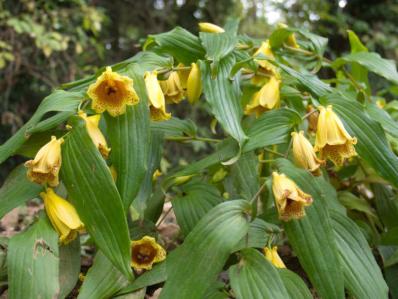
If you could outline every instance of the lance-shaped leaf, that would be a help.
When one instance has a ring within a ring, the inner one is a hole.
[[[65,298],[74,288],[79,278],[81,258],[80,255],[80,238],[76,238],[75,240],[66,245],[59,246],[59,272],[60,298]]]
[[[203,217],[203,216],[215,206],[223,201],[218,189],[214,186],[204,182],[193,182],[183,186],[184,196],[173,198],[172,203],[175,214],[179,225],[184,235],[187,235]]]
[[[378,53],[372,52],[359,52],[355,53],[352,53],[337,59],[333,63],[333,67],[337,69],[346,63],[357,63],[370,71],[375,73],[387,79],[396,84],[398,84],[398,73],[396,67],[395,62],[392,60],[383,59]]]
[[[366,111],[369,115],[372,118],[380,123],[385,131],[393,136],[393,137],[398,138],[398,125],[396,121],[384,110],[376,105],[372,103],[368,103],[366,106]]]
[[[313,297],[310,291],[307,286],[304,282],[301,277],[294,272],[287,269],[278,269],[279,274],[290,296],[290,298],[299,299],[312,299]]]
[[[60,287],[58,279],[59,269],[58,244],[58,235],[53,229],[47,217],[42,217],[35,223],[28,230],[13,237],[9,242],[7,261],[8,265],[8,285],[9,283],[8,294],[10,299],[31,298],[36,298],[51,299],[57,297],[60,291]]]
[[[220,61],[217,77],[212,78],[210,62],[201,61],[200,65],[202,77],[204,93],[207,101],[211,107],[211,111],[227,133],[229,133],[241,146],[247,138],[241,126],[242,110],[240,103],[240,98],[241,92],[237,80],[234,82],[229,79],[229,75],[231,71],[235,59],[233,55],[229,55]]]
[[[143,72],[139,69],[138,65],[132,65],[126,74],[134,80],[134,87],[140,100],[138,104],[133,106],[128,106],[125,113],[114,118],[105,112],[105,117],[107,125],[107,132],[109,137],[111,148],[111,160],[116,170],[117,176],[116,183],[126,211],[127,209],[136,196],[147,170],[147,157],[150,139],[149,118],[148,102],[143,77]]]
[[[186,65],[190,65],[190,63],[195,62],[199,59],[204,59],[205,51],[202,46],[198,37],[194,35],[188,31],[180,27],[177,27],[172,30],[168,32],[163,33],[154,35],[150,35],[145,43],[144,48],[146,50],[152,50],[155,52],[163,54],[168,54],[176,58],[180,62]]]
[[[200,32],[200,38],[201,42],[206,51],[206,58],[211,61],[215,62],[219,61],[233,51],[238,41],[237,36],[230,32],[225,32],[216,34],[212,33]]]
[[[305,192],[313,196],[313,204],[305,209],[307,215],[299,220],[291,220],[283,224],[290,243],[298,257],[301,264],[321,297],[326,299],[339,298],[344,298],[344,285],[337,247],[327,204],[323,195],[323,190],[319,188],[319,184],[315,178],[306,171],[295,167],[291,162],[285,159],[278,159],[276,162],[278,170],[291,179]]]
[[[361,231],[354,222],[344,215],[332,211],[331,214],[333,226],[339,251],[344,275],[345,285],[351,294],[356,298],[388,298],[388,288],[385,282],[381,271],[364,236]]]
[[[28,180],[26,174],[26,169],[24,165],[20,165],[11,172],[7,178],[3,185],[0,189],[0,219],[7,213],[16,207],[23,204],[28,200],[32,199],[38,196],[43,187]]]
[[[152,131],[163,132],[165,135],[165,137],[182,136],[184,135],[194,137],[197,132],[197,128],[195,124],[192,120],[188,119],[181,119],[174,117],[170,119],[165,121],[160,121],[152,122],[150,127]]]
[[[78,299],[85,299],[110,298],[118,291],[127,286],[129,282],[123,274],[119,271],[113,265],[102,252],[98,252],[95,257],[94,262],[88,272],[80,289]]]
[[[290,297],[277,270],[261,253],[254,249],[245,249],[240,252],[241,258],[239,263],[230,267],[229,272],[231,283],[231,287],[235,294],[237,299],[244,299],[248,298],[257,299],[285,299]]]
[[[29,138],[28,131],[33,129],[39,122],[46,113],[54,111],[63,111],[65,112],[70,111],[76,111],[77,108],[80,102],[83,97],[83,93],[73,92],[68,92],[60,90],[57,90],[43,100],[36,111],[28,122],[21,128],[9,139],[2,145],[0,147],[0,163],[6,160],[9,156],[13,155],[18,148]]]
[[[270,145],[285,143],[289,140],[290,134],[289,134],[293,127],[301,122],[301,116],[296,112],[289,109],[277,109],[265,113],[257,119],[254,122],[247,130],[247,134],[249,138],[243,149],[244,152]]]
[[[65,140],[62,149],[63,163],[61,169],[61,175],[69,196],[75,207],[87,230],[99,248],[118,269],[127,277],[131,277],[130,258],[130,241],[128,231],[127,223],[121,199],[108,167],[89,136],[86,128],[85,121],[81,118],[76,116],[71,118],[70,123],[73,129]]]
[[[168,256],[166,260],[167,276],[167,280],[159,298],[184,298],[199,299],[203,298],[206,292],[215,281],[219,273],[222,269],[232,250],[243,236],[247,233],[249,225],[246,215],[250,212],[250,205],[247,201],[241,200],[232,200],[218,205],[208,212],[197,224],[187,237],[182,245]]]
[[[391,150],[386,139],[385,134],[379,123],[367,116],[362,107],[361,104],[349,98],[342,98],[342,96],[337,94],[331,94],[328,98],[328,102],[333,105],[334,110],[339,115],[346,125],[347,130],[351,135],[356,137],[358,141],[355,147],[360,157],[370,164],[380,176],[391,182],[394,186],[398,187],[398,159]]]

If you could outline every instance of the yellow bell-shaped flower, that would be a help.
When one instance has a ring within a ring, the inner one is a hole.
[[[61,150],[61,145],[64,141],[63,138],[58,139],[54,136],[52,136],[51,141],[44,145],[37,153],[34,159],[28,161],[24,163],[27,168],[27,177],[33,182],[40,184],[45,184],[46,182],[49,186],[56,187],[59,183],[59,171],[62,163]]]
[[[292,219],[299,219],[305,216],[305,211],[304,207],[308,206],[312,203],[312,199],[311,195],[305,193],[297,186],[295,182],[288,178],[287,178],[285,174],[278,174],[277,172],[273,172],[272,177],[272,188],[275,199],[276,205],[280,219],[284,221],[288,221]]]
[[[179,75],[176,71],[172,71],[169,76],[167,80],[165,80],[159,81],[162,90],[165,97],[167,103],[173,103],[177,104],[183,100],[184,96],[184,92]]]
[[[199,66],[195,63],[191,63],[191,70],[188,77],[187,82],[187,95],[188,101],[192,104],[198,101],[202,92],[202,87],[201,74]]]
[[[97,113],[101,113],[107,110],[111,116],[117,116],[125,113],[126,109],[126,105],[134,105],[139,102],[139,98],[133,86],[133,80],[126,76],[124,76],[112,71],[111,67],[107,67],[105,71],[97,78],[96,82],[90,85],[87,92],[88,96],[92,99],[92,107]]]
[[[158,244],[154,238],[145,235],[142,239],[131,242],[131,254],[132,258],[131,265],[135,270],[150,270],[154,264],[165,260],[166,256],[166,252],[162,246]]]
[[[188,77],[190,73],[191,69],[187,67],[184,66],[184,64],[180,63],[177,66],[177,72],[179,76],[182,88],[183,88],[185,91],[187,87],[187,83]]]
[[[333,112],[331,104],[326,108],[322,106],[319,107],[320,113],[318,119],[315,146],[315,151],[320,153],[321,159],[329,159],[336,165],[342,165],[345,159],[355,156],[356,152],[354,146],[357,142],[356,138],[349,135],[339,117]]]
[[[263,112],[279,107],[280,103],[280,80],[273,76],[272,76],[269,81],[265,84],[263,86],[260,90],[253,95],[252,100],[247,106],[246,104],[245,113],[248,115],[254,113],[256,114],[256,117],[260,116]]]
[[[47,188],[45,192],[39,193],[44,202],[44,206],[47,214],[54,228],[59,235],[59,240],[61,244],[66,244],[75,239],[78,235],[79,231],[85,228],[79,217],[73,205],[66,200],[56,194],[51,188]]]
[[[98,149],[104,158],[107,159],[109,155],[110,149],[111,148],[108,148],[106,140],[99,128],[99,123],[101,118],[101,114],[97,114],[92,116],[88,116],[82,111],[78,111],[78,115],[85,120],[88,133],[94,144]]]
[[[303,131],[298,132],[300,133],[294,132],[292,134],[292,146],[293,154],[296,164],[301,167],[309,171],[314,175],[319,176],[321,173],[320,166],[324,164],[324,161],[317,158],[314,150],[312,145],[309,141],[304,135]]]
[[[278,254],[277,250],[277,246],[275,246],[271,248],[267,247],[264,248],[264,254],[267,260],[271,262],[275,267],[280,268],[286,268],[285,264],[284,263]]]
[[[205,22],[201,22],[197,25],[199,25],[199,31],[203,32],[214,33],[222,33],[226,31],[222,28],[214,24]]]
[[[156,70],[151,72],[145,72],[144,78],[147,92],[149,101],[149,105],[151,117],[152,120],[157,121],[167,120],[171,118],[171,114],[166,112],[166,107],[165,98],[159,83],[157,79],[157,74]]]

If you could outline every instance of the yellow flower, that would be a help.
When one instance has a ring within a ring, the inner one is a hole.
[[[161,171],[158,169],[157,168],[153,174],[152,179],[154,181],[158,180],[156,179],[163,175]]]
[[[191,70],[188,77],[187,82],[187,96],[188,100],[191,104],[196,102],[199,99],[202,92],[201,72],[199,67],[196,63],[192,63],[191,66]]]
[[[292,219],[299,219],[305,216],[305,212],[304,207],[308,206],[312,203],[312,199],[311,195],[304,193],[295,183],[295,182],[288,178],[283,174],[278,174],[277,172],[273,172],[272,188],[276,203],[276,206],[279,214],[279,218],[284,221],[288,221]]]
[[[171,118],[171,114],[166,112],[166,107],[164,95],[157,79],[157,74],[156,70],[151,72],[146,72],[144,76],[145,83],[149,101],[150,112],[152,120],[157,121],[167,120]]]
[[[296,164],[305,169],[310,171],[314,175],[318,176],[321,174],[320,170],[320,166],[325,162],[317,158],[314,150],[312,145],[304,135],[303,131],[298,132],[300,133],[294,132],[292,134],[292,146],[293,154]]]
[[[260,90],[253,95],[252,100],[245,108],[245,114],[249,115],[255,112],[257,117],[261,115],[263,112],[279,107],[280,101],[280,81],[276,77],[272,76],[269,81],[265,84],[263,86]]]
[[[288,46],[295,48],[300,48],[300,47],[297,43],[294,32],[293,34],[292,32],[286,39],[285,41]],[[286,24],[280,23],[278,25],[279,28],[288,28],[288,26]]]
[[[271,248],[267,247],[264,248],[264,254],[267,260],[269,260],[275,267],[280,268],[286,268],[285,264],[284,263],[278,254],[277,250],[277,246],[275,246]]]
[[[97,114],[89,117],[82,111],[78,111],[78,115],[85,120],[88,133],[94,144],[98,149],[104,158],[107,159],[109,155],[110,149],[111,148],[108,148],[106,140],[99,128],[99,123],[101,116],[101,114]]]
[[[125,113],[126,109],[126,105],[134,105],[138,103],[139,99],[133,87],[133,80],[127,76],[123,76],[117,73],[112,71],[111,67],[107,67],[105,71],[97,78],[96,82],[90,85],[87,92],[88,96],[92,99],[92,107],[97,113],[101,113],[107,110],[111,116],[117,116]]]
[[[166,99],[167,103],[173,103],[178,104],[184,97],[184,92],[179,75],[176,71],[172,71],[169,76],[167,80],[165,80],[159,81],[162,90]]]
[[[199,31],[203,32],[214,33],[222,33],[226,31],[222,28],[216,25],[211,23],[201,22],[197,25],[199,25]]]
[[[132,259],[131,266],[136,270],[142,270],[140,269],[150,270],[154,264],[165,260],[166,256],[166,252],[163,247],[156,242],[154,238],[145,235],[142,239],[131,242],[131,247]]]
[[[56,194],[51,188],[47,188],[45,192],[41,192],[40,195],[44,201],[44,206],[47,214],[53,226],[59,235],[59,239],[61,244],[66,244],[73,240],[77,237],[79,230],[83,230],[84,226],[79,217],[73,205],[61,197]]]
[[[314,109],[312,105],[308,105],[306,111],[307,109],[307,113],[312,113],[307,117],[308,123],[308,130],[315,133],[317,129],[317,125],[319,114],[319,112],[318,111],[314,111]]]
[[[181,85],[184,90],[187,88],[187,83],[188,77],[190,73],[190,68],[185,68],[184,64],[180,63],[177,66],[177,68],[180,68],[177,71],[180,79]]]
[[[54,136],[51,136],[51,141],[44,145],[37,153],[34,159],[29,161],[25,162],[25,166],[28,168],[27,173],[27,177],[33,182],[40,184],[46,183],[53,187],[57,186],[59,183],[59,178],[58,176],[62,161],[61,152],[61,145],[64,141],[63,138],[58,139]]]
[[[337,115],[333,112],[331,104],[327,108],[320,106],[319,108],[320,112],[317,125],[317,129],[315,145],[315,151],[320,153],[321,160],[329,158],[335,165],[342,165],[345,159],[357,155],[354,146],[357,142],[356,137],[351,137],[345,129],[343,124]]]

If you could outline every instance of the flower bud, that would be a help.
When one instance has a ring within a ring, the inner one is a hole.
[[[188,101],[192,104],[199,100],[202,91],[201,73],[199,67],[196,63],[192,63],[191,66],[191,70],[188,77],[187,82],[187,95]]]
[[[314,150],[311,144],[305,136],[303,131],[298,132],[300,133],[294,132],[292,134],[292,146],[293,154],[296,164],[301,167],[309,171],[314,175],[318,176],[321,174],[320,170],[320,166],[325,162],[317,158]]]
[[[271,248],[267,247],[264,248],[264,254],[267,260],[269,260],[275,267],[280,268],[286,268],[285,264],[284,263],[278,254],[276,245],[275,246]]]
[[[201,22],[197,25],[199,25],[199,31],[203,32],[214,33],[222,33],[226,31],[222,28],[216,25],[211,23]]]

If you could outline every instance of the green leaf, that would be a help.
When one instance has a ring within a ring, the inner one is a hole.
[[[38,221],[27,230],[11,238],[9,242],[7,259],[8,267],[8,285],[9,283],[8,294],[10,299],[31,298],[36,298],[51,299],[57,297],[60,291],[60,287],[58,279],[59,269],[58,246],[58,234],[54,231],[46,217],[41,217]]]
[[[137,277],[133,283],[122,289],[117,293],[117,295],[121,295],[130,293],[145,287],[151,286],[162,282],[166,280],[167,278],[166,266],[166,262],[163,262],[159,264],[154,266],[151,270],[147,271],[138,277]]]
[[[228,132],[241,146],[247,138],[241,126],[241,120],[243,112],[240,103],[240,98],[241,92],[237,80],[230,82],[229,75],[234,62],[234,55],[230,55],[220,61],[217,77],[212,79],[211,71],[211,67],[209,62],[200,61],[200,67],[202,76],[203,90],[207,101],[211,107],[211,111],[227,133]]]
[[[197,128],[195,124],[192,120],[188,119],[181,119],[174,117],[172,117],[172,118],[166,121],[160,121],[152,122],[151,125],[151,130],[154,131],[159,131],[164,133],[166,137],[177,136],[181,136],[185,135],[190,136],[195,136],[197,131]]]
[[[345,64],[354,62],[364,67],[368,70],[377,74],[398,85],[398,73],[396,67],[395,62],[392,60],[383,59],[378,53],[372,52],[358,52],[346,55],[335,60],[332,65],[336,69],[338,69]]]
[[[346,129],[351,135],[356,137],[358,141],[355,147],[359,155],[374,168],[377,173],[397,187],[398,185],[398,159],[391,150],[385,137],[384,132],[379,123],[370,118],[364,113],[363,108],[359,103],[348,98],[342,98],[342,96],[337,94],[331,94],[328,98],[330,104],[332,104],[335,111],[341,118],[346,125]]]
[[[71,116],[76,113],[74,112],[76,111],[68,111],[64,112],[60,112],[48,118],[43,120],[38,123],[33,127],[30,129],[28,129],[26,133],[30,135],[33,134],[47,131],[56,127],[60,124],[64,122]]]
[[[283,109],[272,110],[263,114],[248,128],[247,133],[249,140],[245,145],[243,151],[245,152],[271,145],[284,143],[288,141],[289,137],[289,134],[293,127],[301,122],[301,118],[299,114],[293,110],[282,108]]]
[[[247,152],[241,156],[239,160],[231,166],[231,176],[235,186],[237,190],[236,190],[239,197],[247,200],[251,200],[252,198],[260,188],[259,175],[259,162],[257,157],[254,152]]]
[[[33,129],[39,122],[46,113],[54,111],[61,111],[68,112],[76,111],[79,104],[83,97],[82,93],[72,92],[68,92],[60,90],[57,90],[45,98],[41,103],[36,111],[28,122],[21,128],[9,139],[2,145],[0,147],[0,163],[4,162],[9,156],[13,155],[18,148],[29,138],[28,131]]]
[[[359,64],[355,62],[352,62],[351,65],[352,72],[354,79],[365,84],[366,86],[367,93],[370,94],[371,92],[369,83],[368,78],[368,70]],[[368,50],[362,43],[358,37],[353,31],[347,29],[351,49],[351,53],[366,52],[368,52]]]
[[[343,192],[339,192],[338,197],[339,201],[348,209],[351,210],[355,210],[366,214],[368,217],[373,219],[373,220],[377,219],[377,217],[375,211],[372,207],[369,202],[362,198],[358,197],[351,193],[347,191],[341,191]]]
[[[26,168],[22,165],[18,165],[9,175],[0,190],[0,218],[13,209],[23,204],[28,200],[32,199],[39,195],[40,191],[44,188],[42,186],[32,182],[27,179],[26,172]]]
[[[230,279],[231,287],[235,294],[237,299],[244,299],[248,298],[255,299],[285,299],[290,297],[277,270],[261,253],[254,249],[245,249],[240,252],[241,256],[241,260],[238,264],[231,266],[228,272]]]
[[[65,141],[62,148],[63,162],[61,169],[61,175],[69,196],[85,226],[87,230],[97,245],[103,253],[126,277],[132,277],[130,265],[130,242],[126,218],[121,199],[114,182],[108,167],[97,149],[88,134],[84,120],[77,116],[71,118],[70,124],[73,128]]]
[[[237,36],[231,33],[227,32],[220,33],[216,34],[212,33],[200,32],[199,36],[202,44],[206,51],[206,58],[211,61],[216,62],[220,61],[221,59],[225,57],[233,51],[238,41]]]
[[[251,222],[247,235],[242,238],[233,251],[237,251],[246,248],[258,248],[263,249],[268,242],[269,238],[271,234],[277,234],[281,232],[280,228],[276,225],[266,222],[260,218],[256,218],[255,220]]]
[[[388,298],[388,288],[379,267],[365,238],[354,222],[347,217],[339,213],[331,212],[332,221],[340,256],[341,265],[343,269],[345,284],[346,287],[353,296],[357,298]]]
[[[81,258],[80,255],[80,240],[81,239],[77,238],[68,244],[59,247],[59,284],[61,289],[59,296],[61,298],[65,298],[74,288],[79,278]]]
[[[183,234],[187,236],[189,233],[202,218],[208,212],[215,206],[221,203],[223,200],[218,189],[214,186],[204,182],[193,182],[185,185],[182,190],[185,195],[181,197],[176,197],[171,201],[177,220],[177,222],[180,227]]]
[[[384,110],[380,108],[376,105],[372,103],[370,103],[366,105],[366,111],[372,119],[373,119],[379,122],[382,126],[386,132],[395,137],[398,138],[398,125],[396,121]]]
[[[381,184],[372,184],[372,189],[374,193],[375,199],[376,209],[380,219],[387,228],[398,227],[398,201],[396,195],[390,186],[386,186]]]
[[[383,245],[397,245],[398,247],[398,227],[393,227],[393,228],[382,234],[381,237],[380,243]]]
[[[170,254],[166,260],[167,276],[168,278],[162,290],[160,298],[182,298],[201,299],[212,284],[216,280],[217,276],[222,269],[232,250],[243,236],[246,234],[249,226],[246,213],[250,213],[250,205],[247,201],[241,200],[234,200],[217,205],[205,215],[185,239],[184,243]]]
[[[351,49],[351,53],[366,52],[368,52],[368,49],[362,43],[359,38],[354,31],[350,30],[347,30],[349,41]]]
[[[195,62],[199,59],[204,59],[205,51],[201,45],[199,38],[181,27],[177,27],[172,30],[168,32],[154,35],[150,35],[144,45],[144,50],[152,50],[162,54],[166,53],[174,57],[185,65],[189,65],[193,62]]]
[[[315,96],[324,96],[333,91],[332,87],[327,84],[323,82],[316,76],[304,70],[302,70],[299,72],[281,63],[277,63],[278,68],[279,67],[290,76],[296,79],[301,87],[305,90],[309,91]]]
[[[285,174],[291,179],[305,192],[313,196],[313,204],[306,208],[306,216],[299,220],[294,220],[284,223],[284,227],[290,243],[298,257],[301,264],[321,297],[325,299],[330,298],[344,298],[344,285],[335,238],[329,213],[327,208],[327,204],[317,181],[311,174],[304,170],[294,167],[292,163],[285,159],[277,159],[276,164],[280,172]]]
[[[63,130],[51,130],[39,133],[35,133],[28,138],[19,148],[14,154],[19,155],[21,155],[33,159],[42,146],[43,146],[51,140],[51,136],[55,136],[58,138],[63,136],[66,132]]]
[[[398,297],[398,265],[396,265],[385,269],[385,274],[386,280],[389,286],[392,299],[397,299]]]
[[[143,72],[136,66],[130,68],[128,74],[134,81],[134,87],[141,101],[136,105],[127,107],[126,113],[117,117],[113,117],[106,113],[104,113],[107,125],[107,132],[109,137],[111,148],[111,160],[116,170],[117,176],[116,184],[124,205],[126,211],[136,196],[138,192],[147,170],[147,156],[149,149],[150,134],[149,123],[149,112],[147,103],[148,101],[143,76]]]
[[[127,286],[129,282],[123,274],[119,271],[113,265],[102,252],[98,252],[94,260],[93,264],[89,270],[80,289],[78,299],[89,299],[106,298],[110,298],[119,291],[123,288]]]
[[[133,202],[133,206],[138,212],[142,218],[148,219],[148,215],[143,216],[148,207],[150,197],[152,193],[153,181],[153,174],[159,167],[162,154],[163,146],[163,133],[155,130],[151,130],[150,138],[149,153],[148,151],[146,166],[147,164],[147,170],[143,181],[140,187],[138,194]]]
[[[278,269],[279,274],[290,296],[290,298],[299,299],[312,299],[313,297],[307,286],[301,278],[301,277],[294,272],[287,269]]]

